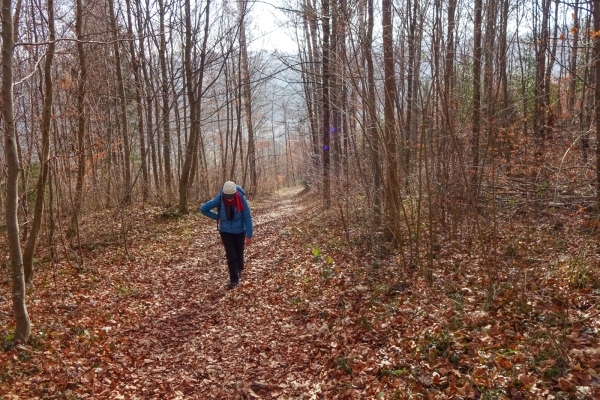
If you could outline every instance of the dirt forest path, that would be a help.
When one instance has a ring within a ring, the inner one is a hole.
[[[303,337],[296,333],[305,327],[280,294],[291,282],[286,276],[289,247],[278,246],[294,223],[309,211],[298,199],[298,190],[257,202],[252,209],[255,227],[255,240],[246,253],[247,264],[241,287],[226,291],[228,275],[220,238],[211,219],[199,228],[188,252],[191,256],[188,260],[176,262],[161,270],[132,275],[129,285],[135,289],[137,295],[129,302],[130,318],[123,318],[118,328],[108,333],[121,336],[119,351],[112,355],[118,370],[116,374],[100,369],[95,378],[98,385],[93,397],[124,398],[167,398],[230,399],[255,397],[261,389],[268,389],[268,397],[307,398],[319,391],[318,376],[320,366],[310,364],[311,354],[303,349],[303,342],[310,339],[310,334]]]

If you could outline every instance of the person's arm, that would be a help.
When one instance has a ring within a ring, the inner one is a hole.
[[[201,213],[206,216],[214,220],[219,220],[219,215],[213,211],[212,210],[217,207],[218,207],[220,200],[220,195],[217,195],[214,199],[210,200],[202,205],[200,209]]]
[[[253,223],[249,205],[247,201],[245,196],[242,196],[243,208],[242,212],[242,216],[244,221],[244,225],[246,230],[246,237],[247,239],[251,239],[253,235]]]

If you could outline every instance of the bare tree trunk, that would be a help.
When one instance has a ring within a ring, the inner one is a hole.
[[[225,71],[224,75],[225,83],[225,105],[226,103],[225,129],[222,129],[221,123],[220,112],[217,112],[217,124],[219,133],[220,143],[219,141],[221,160],[221,172],[220,181],[225,183],[226,179],[227,164],[229,149],[230,123],[229,115],[231,104],[229,97],[230,93],[229,84],[229,80],[228,63],[226,62],[224,67]],[[215,100],[215,109],[219,108],[216,90],[213,86],[213,97]]]
[[[241,85],[242,79],[241,52],[239,52],[238,55],[237,82],[238,91],[237,94],[236,114],[237,118],[236,123],[237,128],[236,145],[239,144],[240,168],[242,178],[243,186],[245,185],[246,173],[246,165],[244,162],[243,139],[242,128],[242,115],[243,89],[243,85]],[[232,177],[236,176],[235,175],[235,171],[232,167]],[[234,152],[234,159],[235,157],[235,150]],[[232,69],[235,70],[235,67]]]
[[[23,222],[21,227],[22,241],[26,242],[29,232],[30,225],[29,210],[29,193],[28,184],[30,176],[31,166],[31,160],[24,160],[23,152],[21,144],[19,140],[16,141],[19,166],[22,176],[20,183],[22,193],[19,202],[19,207],[22,213]],[[15,8],[14,23],[14,41],[18,42],[18,24],[20,19],[21,5],[21,0],[19,0]],[[23,122],[23,130],[25,134],[25,139],[34,136],[33,130],[36,122],[30,123],[27,118]],[[38,97],[33,91],[29,96],[29,100],[32,105],[31,110],[33,116],[39,114],[36,100]],[[40,59],[37,48],[33,52],[34,59]],[[37,26],[37,23],[35,23],[36,15],[32,14],[33,25]],[[38,37],[35,33],[37,29],[33,28],[34,37]],[[39,96],[39,98],[43,98],[43,91]],[[14,106],[18,107],[18,103]],[[40,81],[40,86],[43,84]],[[30,150],[28,153],[31,154]]]
[[[114,0],[108,0],[109,6],[111,28],[113,31],[115,63],[119,97],[120,97],[120,123],[123,142],[124,186],[124,191],[123,204],[131,204],[131,178],[130,147],[128,129],[127,106],[127,102],[121,64],[121,57],[118,38],[118,32],[116,16],[114,6]]]
[[[524,64],[519,37],[518,30],[516,43],[519,56],[520,82],[522,111],[522,115],[524,116],[528,115],[527,97],[526,76],[524,69]],[[525,120],[522,125],[523,129],[523,135],[526,141],[529,139],[528,130],[528,122]]]
[[[412,7],[410,0],[407,3],[407,11],[409,14],[409,26],[408,47],[409,51],[408,58],[408,62],[406,96],[406,115],[404,133],[404,150],[404,164],[403,166],[407,185],[408,185],[411,151],[411,142],[414,128],[415,112],[415,106],[414,106],[416,95],[415,74],[415,63],[417,56],[417,48],[415,30],[416,32],[416,21],[419,8],[418,0],[413,0]]]
[[[84,45],[83,26],[83,9],[82,0],[76,0],[76,21],[75,26],[77,38],[77,50],[80,70],[77,82],[77,144],[78,166],[73,212],[69,232],[70,236],[77,234],[78,222],[78,217],[81,211],[81,207],[83,199],[83,184],[86,171],[85,148],[85,123],[87,115],[85,101],[86,101],[87,71],[87,65]]]
[[[17,152],[20,165],[19,169],[22,171],[21,188],[22,194],[20,200],[20,209],[21,207],[24,221],[21,231],[22,237],[22,241],[26,241],[29,233],[30,224],[29,211],[29,205],[28,184],[31,167],[24,166],[24,159],[20,143],[17,140]],[[29,128],[29,121],[25,121],[24,128],[26,135],[34,135]],[[32,107],[32,112],[33,116],[39,114],[33,111],[36,107]]]
[[[575,0],[574,7],[574,13],[573,28],[571,31],[573,34],[573,42],[571,50],[569,65],[569,71],[570,75],[567,104],[567,109],[570,115],[574,113],[575,101],[576,94],[577,74],[576,75],[577,66],[579,39],[579,31],[580,27],[579,18],[579,0]]]
[[[478,172],[479,176],[477,179],[478,185],[474,197],[477,199],[482,184],[488,152],[494,148],[491,144],[494,134],[493,117],[495,113],[495,100],[497,88],[494,82],[494,55],[496,51],[495,46],[495,39],[498,33],[496,24],[497,8],[497,0],[488,0],[487,5],[485,29],[485,37],[482,51],[483,55],[483,78],[484,100],[482,110],[487,123],[487,127],[484,131],[484,141],[487,135],[487,143],[483,154],[483,158],[480,163]]]
[[[15,7],[15,9],[13,18],[14,40],[13,44],[14,43],[18,41],[19,31],[19,25],[21,17],[22,5],[22,0],[17,0]]]
[[[325,209],[329,208],[331,204],[330,191],[330,103],[329,92],[330,78],[330,74],[329,70],[330,66],[330,28],[329,24],[330,18],[329,0],[322,0],[322,24],[323,36],[322,51],[323,55],[322,59],[323,79],[323,93],[322,97],[323,101],[322,108],[323,106],[323,202]]]
[[[55,36],[53,0],[47,0],[48,12],[48,21],[49,43],[47,46],[44,68],[44,80],[45,86],[44,91],[43,110],[41,126],[42,144],[40,163],[41,170],[36,187],[36,201],[34,209],[34,217],[31,226],[31,230],[23,254],[23,262],[25,282],[32,282],[33,276],[33,257],[43,217],[45,201],[45,190],[48,178],[49,160],[50,135],[53,101],[53,93],[52,66],[55,50]]]
[[[473,190],[473,200],[477,202],[478,172],[479,167],[480,137],[481,99],[481,69],[482,59],[481,61],[482,51],[481,41],[482,33],[482,0],[475,0],[474,9],[475,14],[474,21],[474,39],[473,62],[473,100],[472,123],[472,147],[471,186]]]
[[[309,27],[309,18],[312,22],[314,11],[307,0],[304,6],[305,12],[302,13],[304,38],[306,45],[306,49],[304,53],[301,48],[299,51],[302,68],[302,78],[310,129],[311,149],[310,153],[311,161],[311,167],[316,171],[318,170],[319,160],[319,131],[318,127],[319,113],[319,108],[316,100],[317,96],[317,83],[316,85],[317,76],[315,72],[315,65],[314,54],[312,48],[312,42],[311,31]]]
[[[140,150],[142,181],[142,198],[144,202],[148,200],[149,196],[149,181],[147,161],[147,151],[145,137],[145,131],[143,110],[142,97],[142,81],[140,73],[140,64],[136,52],[133,32],[131,0],[126,0],[128,25],[129,45],[130,52],[135,85],[137,118],[139,138],[140,142]],[[140,24],[138,27],[138,31],[141,37],[142,27]]]
[[[170,114],[169,101],[169,83],[167,71],[166,54],[166,37],[164,18],[166,11],[164,5],[164,0],[158,0],[159,10],[160,34],[159,58],[161,71],[161,85],[162,103],[163,151],[164,173],[164,180],[167,197],[170,203],[173,194],[171,156]]]
[[[534,124],[534,131],[537,136],[537,150],[535,155],[538,163],[541,162],[541,158],[543,157],[547,131],[546,118],[546,112],[548,107],[547,98],[545,94],[546,80],[545,76],[546,70],[546,53],[549,39],[548,26],[549,13],[551,0],[542,0],[542,19],[539,36],[535,38],[536,45],[536,89],[535,94],[536,102]]]
[[[141,64],[145,87],[145,93],[147,126],[148,150],[152,168],[151,170],[156,191],[156,194],[160,194],[162,190],[160,178],[159,169],[156,151],[155,130],[153,120],[154,110],[154,104],[156,97],[153,91],[153,77],[152,70],[148,71],[148,64],[152,65],[152,54],[150,51],[150,61],[146,57],[145,40],[143,35],[140,35],[139,41]],[[148,29],[142,29],[143,26],[142,21],[144,14],[140,0],[136,0],[137,20],[138,30],[142,32]],[[146,21],[150,20],[150,11],[148,6],[145,11],[146,15]],[[159,117],[156,115],[157,126]],[[150,167],[149,172],[150,175]]]
[[[171,100],[175,122],[175,134],[177,139],[175,160],[172,163],[174,169],[176,170],[171,172],[175,175],[175,181],[179,182],[181,175],[181,168],[183,160],[182,141],[182,128],[180,108],[180,96],[185,97],[175,81],[178,79],[178,67],[175,63],[175,58],[179,59],[178,50],[173,49],[175,40],[170,40],[169,46],[170,46],[168,69],[169,75],[169,81],[168,83],[169,89],[172,94],[172,100]]]
[[[581,144],[583,163],[588,164],[588,157],[590,129],[591,128],[589,112],[590,93],[592,90],[586,83],[582,89],[579,101],[579,128],[580,132],[584,132],[582,136]],[[589,45],[591,40],[587,35],[582,36],[583,46],[585,50],[583,63],[584,67],[583,76],[583,82],[587,83],[590,78],[591,71],[590,70],[590,54],[591,50]],[[591,18],[587,17],[584,32],[589,32],[591,22]],[[595,96],[595,92],[594,90],[593,96]]]
[[[208,163],[206,153],[206,147],[204,143],[204,136],[202,130],[200,130],[199,139],[200,147],[201,145],[200,151],[202,159],[203,173],[203,180],[200,181],[200,188],[208,193],[211,193],[211,182],[209,176]]]
[[[340,182],[340,163],[341,149],[340,144],[341,122],[341,98],[342,76],[341,72],[343,68],[341,64],[340,56],[339,52],[341,36],[341,31],[344,29],[341,21],[342,17],[342,12],[339,2],[331,2],[331,16],[330,59],[330,72],[331,76],[330,83],[331,121],[330,134],[330,151],[333,167],[334,185],[332,189],[336,193],[339,189],[338,185]]]
[[[250,174],[250,187],[247,193],[251,196],[255,194],[257,189],[256,159],[254,134],[252,114],[252,98],[248,60],[245,26],[245,18],[247,10],[247,4],[248,0],[239,1],[240,17],[240,33],[239,38],[241,53],[241,65],[243,76],[244,103],[245,109],[247,130],[248,134],[248,152],[247,159],[249,164]]]
[[[22,231],[23,241],[26,241],[29,233],[29,210],[28,187],[29,175],[30,167],[25,167],[23,164],[24,160],[23,159],[22,150],[18,139],[16,142],[19,162],[19,167],[22,173],[22,180],[21,178],[22,189],[21,206],[22,206],[24,222]],[[15,6],[15,11],[13,19],[14,23],[14,41],[17,42],[19,34],[19,25],[22,7],[22,0],[18,0]],[[24,121],[26,136],[29,131],[28,126],[29,126],[28,121]],[[37,57],[37,48],[36,50],[36,59]],[[33,18],[35,18],[34,14]]]
[[[322,90],[324,85],[322,72],[319,68],[318,23],[318,14],[316,4],[316,0],[306,0],[306,8],[310,10],[309,19],[309,24],[311,36],[311,46],[312,50],[311,54],[310,62],[312,77],[314,83],[313,87],[315,91],[314,101],[315,105],[314,116],[315,114],[315,132],[317,132],[313,145],[315,150],[313,163],[315,176],[318,174],[319,168],[322,161],[323,153],[322,149],[319,147],[320,137],[318,133],[322,128],[320,122],[323,117]],[[319,94],[322,97],[319,99]]]
[[[236,100],[235,105],[235,122],[236,124],[235,137],[232,149],[232,163],[230,175],[230,179],[236,179],[235,169],[236,163],[236,158],[239,144],[240,150],[240,163],[242,170],[244,165],[243,161],[242,140],[242,112],[241,108],[242,98],[242,85],[240,84],[241,80],[241,71],[240,62],[238,62],[238,66],[236,70],[235,60],[232,56],[232,72],[233,74],[237,73],[237,83],[235,95]],[[238,58],[240,58],[241,54],[238,54]]]
[[[483,75],[484,80],[485,100],[485,105],[486,117],[489,119],[494,113],[493,103],[494,91],[494,66],[495,40],[497,33],[496,20],[497,0],[488,0],[486,16],[485,36],[484,53],[484,71]]]
[[[367,0],[367,29],[365,41],[365,54],[367,69],[367,86],[368,132],[369,142],[371,147],[372,167],[374,176],[373,181],[373,205],[374,211],[373,224],[375,228],[379,227],[381,223],[382,209],[382,177],[380,141],[377,126],[376,95],[375,91],[374,68],[372,49],[374,20],[374,11],[373,0]]]
[[[341,110],[340,114],[340,127],[337,133],[338,137],[338,141],[339,155],[339,164],[337,168],[341,173],[344,178],[344,192],[347,192],[349,186],[348,167],[348,151],[349,147],[348,138],[348,115],[349,111],[348,102],[348,83],[346,66],[348,65],[346,44],[347,28],[348,23],[347,18],[348,13],[347,4],[347,0],[341,0],[340,3],[341,16],[340,14],[341,24],[338,43],[338,63],[340,67],[340,101]]]
[[[386,151],[388,187],[386,191],[388,197],[387,205],[389,216],[391,220],[387,225],[390,233],[393,247],[399,245],[400,241],[400,214],[399,210],[400,196],[400,187],[398,173],[397,139],[395,121],[394,105],[395,95],[395,75],[394,70],[393,45],[392,5],[390,0],[382,0],[382,9],[383,48],[384,56],[384,136]]]
[[[148,136],[149,144],[149,148],[152,164],[152,171],[156,192],[158,194],[162,193],[162,188],[161,184],[160,175],[156,145],[155,135],[157,130],[154,126],[154,118],[153,120],[154,112],[154,103],[156,99],[152,94],[148,94],[146,103],[147,111]],[[158,125],[158,116],[156,116],[157,120]]]
[[[181,174],[181,167],[183,160],[182,139],[182,119],[180,111],[179,94],[174,91],[174,97],[173,102],[174,108],[175,124],[176,124],[175,128],[177,136],[177,144],[176,171],[176,180],[179,181]],[[171,84],[172,88],[174,86],[172,80]]]
[[[443,119],[442,123],[444,128],[440,139],[438,155],[440,182],[443,188],[450,188],[450,152],[451,144],[448,133],[452,124],[453,114],[451,107],[447,107],[445,103],[453,104],[455,95],[454,72],[455,47],[454,40],[456,0],[449,0],[448,9],[447,38],[446,57],[444,69],[444,93],[441,100],[441,107],[448,110],[448,120]],[[450,207],[450,197],[455,195],[455,191],[451,191],[450,196],[444,195],[440,196],[440,217],[442,221],[442,225],[445,225],[446,217],[446,206]]]
[[[596,208],[600,209],[600,60],[600,38],[596,35],[594,39],[593,51],[594,55],[593,61],[594,65],[595,85],[595,95],[594,99],[595,105],[595,121],[596,137],[598,145],[596,147],[596,191],[597,189]],[[600,29],[600,0],[593,0],[593,11],[594,29],[599,32]]]
[[[14,34],[12,8],[12,0],[2,0],[2,7],[2,106],[4,125],[5,147],[5,155],[7,166],[6,189],[6,220],[7,238],[11,265],[13,309],[16,323],[15,334],[15,342],[27,343],[31,330],[31,324],[26,305],[26,291],[22,256],[19,239],[18,206],[18,186],[19,164],[16,142],[16,131],[14,113],[13,80],[14,46]]]
[[[54,202],[54,198],[53,167],[52,165],[49,166],[48,183],[48,244],[50,251],[50,255],[53,265],[56,261],[56,246],[55,242],[56,230],[55,219]]]
[[[163,150],[162,131],[162,121],[163,121],[160,102],[160,90],[157,89],[154,93],[154,113],[156,120],[156,128],[153,133],[155,133],[154,143],[156,147],[156,157],[157,161],[158,177],[161,187],[159,195],[162,201],[166,190],[165,187],[163,161]],[[151,72],[150,73],[152,85],[156,83],[153,72],[155,70],[151,68]],[[152,61],[149,65],[153,65]]]
[[[205,21],[204,36],[200,56],[199,76],[196,84],[194,77],[192,62],[192,36],[193,34],[191,20],[190,0],[185,0],[185,23],[186,45],[184,58],[188,97],[189,98],[191,127],[190,132],[190,138],[187,145],[185,159],[182,170],[179,188],[179,213],[188,213],[188,186],[193,160],[198,150],[198,144],[200,133],[200,128],[199,124],[200,116],[196,114],[199,110],[198,105],[202,91],[205,61],[206,57],[206,48],[209,32],[210,0],[207,0],[205,11]]]
[[[508,49],[507,44],[507,30],[509,7],[509,0],[502,0],[502,11],[500,19],[501,23],[500,33],[499,56],[499,71],[500,75],[502,96],[501,105],[503,120],[503,124],[506,126],[510,126],[509,120],[511,115],[509,107],[508,73],[507,68]],[[511,172],[512,140],[508,133],[505,129],[503,139],[504,143],[503,150],[506,161],[506,168],[507,174]]]
[[[557,39],[558,31],[558,10],[559,2],[555,1],[555,22],[553,32],[552,39],[548,39],[552,41],[549,58],[547,62],[544,78],[544,94],[545,98],[544,103],[547,108],[545,135],[548,140],[552,134],[552,129],[554,122],[554,116],[550,101],[551,89],[551,81],[552,71],[555,63],[558,38]]]
[[[111,107],[108,107],[108,113],[107,120],[109,121],[107,129],[107,140],[106,147],[108,156],[107,157],[107,167],[105,170],[106,189],[105,193],[106,195],[106,208],[110,208],[111,204],[112,172],[112,166],[114,155],[113,156],[112,139],[112,114]],[[60,191],[58,193],[60,196]]]

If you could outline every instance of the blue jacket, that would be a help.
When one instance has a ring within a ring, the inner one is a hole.
[[[201,213],[210,218],[216,220],[220,220],[220,231],[222,232],[235,234],[245,232],[247,238],[252,238],[253,234],[253,224],[249,206],[243,190],[240,186],[237,186],[238,193],[240,193],[243,205],[243,209],[241,213],[236,209],[232,220],[230,222],[227,218],[224,203],[222,199],[223,191],[221,190],[219,194],[213,199],[203,204],[200,209]],[[213,211],[213,209],[220,206],[219,214]]]

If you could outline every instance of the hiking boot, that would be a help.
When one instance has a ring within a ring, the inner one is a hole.
[[[227,289],[231,290],[232,289],[233,289],[239,285],[239,283],[237,282],[231,282],[227,285]]]

